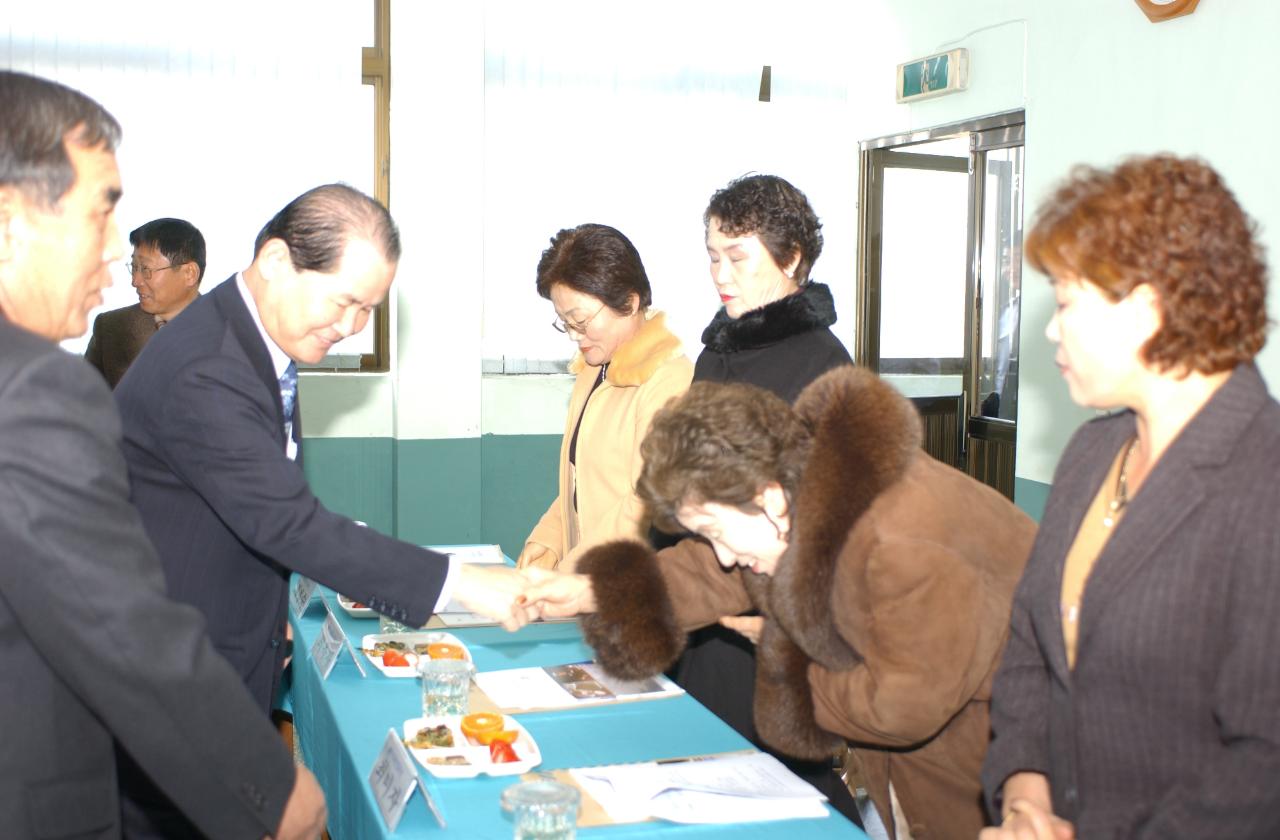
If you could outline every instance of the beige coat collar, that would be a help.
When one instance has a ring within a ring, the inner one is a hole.
[[[665,327],[665,313],[651,311],[635,336],[620,346],[609,364],[605,381],[617,387],[635,387],[647,382],[663,363],[683,353],[680,340]],[[568,368],[569,372],[577,376],[587,365],[579,352],[571,361]]]

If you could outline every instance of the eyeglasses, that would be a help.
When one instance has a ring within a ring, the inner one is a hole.
[[[153,268],[142,266],[132,261],[126,264],[131,276],[141,275],[144,281],[149,282],[154,274],[177,266],[174,264]]]
[[[591,322],[605,307],[604,303],[591,316],[584,320],[574,323],[558,319],[552,322],[552,327],[562,334],[585,336],[587,328]]]

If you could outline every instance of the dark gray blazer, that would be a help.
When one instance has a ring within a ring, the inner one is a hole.
[[[286,458],[281,390],[265,344],[232,278],[190,304],[178,318],[158,332],[115,393],[121,412],[133,499],[161,558],[170,595],[204,612],[213,641],[244,679],[266,716],[283,666],[288,576],[298,571],[405,623],[420,625],[428,621],[447,575],[447,558],[359,526],[324,507],[311,492],[300,464]],[[294,437],[300,437],[300,422],[294,422]]]
[[[146,344],[155,334],[157,330],[154,316],[142,310],[138,304],[102,313],[95,318],[91,338],[84,357],[100,371],[111,387],[115,387]]]
[[[276,829],[293,782],[293,761],[231,668],[212,648],[198,612],[165,597],[159,562],[130,504],[118,417],[103,379],[82,360],[0,318],[0,674],[0,835],[6,838],[119,837],[120,813],[112,737],[121,743],[210,838],[256,838]]]
[[[1241,366],[1170,445],[1130,505],[1092,571],[1082,604],[1076,668],[1068,671],[1059,608],[1063,561],[1085,512],[1118,451],[1135,432],[1134,414],[1127,412],[1092,421],[1079,430],[1061,458],[1034,550],[1015,598],[1011,635],[994,687],[992,706],[993,739],[982,774],[992,813],[999,814],[997,791],[1010,774],[1025,769],[1048,775],[1057,814],[1074,822],[1080,838],[1280,838],[1280,480],[1280,410],[1253,365]]]

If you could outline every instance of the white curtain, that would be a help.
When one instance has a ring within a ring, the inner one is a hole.
[[[805,0],[780,5],[776,2],[616,4],[565,2],[547,4],[489,0],[485,8],[484,199],[484,358],[566,359],[574,347],[551,329],[552,307],[535,294],[535,269],[540,254],[557,230],[586,222],[610,223],[631,238],[642,255],[653,288],[655,307],[665,310],[692,357],[700,349],[699,334],[719,305],[708,275],[701,215],[711,194],[735,177],[751,171],[782,175],[807,194],[825,225],[827,247],[812,276],[835,287],[845,341],[852,338],[857,176],[856,119],[850,107],[846,24],[853,14],[842,5]],[[758,101],[764,65],[771,66],[771,102]]]
[[[233,0],[196,4],[144,0],[120,5],[91,0],[45,0],[10,4],[0,28],[0,65],[62,81],[98,99],[124,126],[124,140],[118,154],[126,191],[117,211],[122,237],[143,222],[166,215],[188,219],[203,232],[209,249],[204,291],[250,263],[256,231],[295,195],[324,182],[344,181],[368,192],[372,186],[372,98],[361,85],[361,47],[373,43],[372,4],[347,0]],[[103,308],[123,307],[136,301],[123,265],[118,265]],[[86,338],[65,343],[69,350],[80,351]],[[369,331],[350,342],[372,343]]]

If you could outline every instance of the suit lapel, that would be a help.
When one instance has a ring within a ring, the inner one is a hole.
[[[296,445],[296,450],[295,463],[301,468],[303,461],[303,450],[302,441],[303,437],[302,426],[302,413],[300,405],[301,390],[300,387],[298,393],[295,397],[294,408],[294,417],[292,425],[292,436]]]
[[[1226,462],[1245,429],[1266,401],[1266,391],[1254,365],[1241,365],[1169,446],[1132,502],[1097,561],[1088,580],[1081,609],[1078,653],[1082,656],[1099,617],[1110,607],[1128,581],[1159,554],[1162,546],[1207,498],[1204,471]]]
[[[143,311],[139,305],[135,305],[130,312],[127,327],[126,350],[128,354],[127,359],[131,361],[137,358],[148,341],[153,338],[157,330],[155,319],[152,315]]]
[[[1097,559],[1087,581],[1080,614],[1080,629],[1077,645],[1078,657],[1082,655],[1100,616],[1107,610],[1129,580],[1158,555],[1163,544],[1204,500],[1205,492],[1194,461],[1171,446],[1161,458],[1139,494],[1128,506],[1123,517]]]
[[[254,370],[272,396],[276,412],[276,425],[283,445],[284,413],[278,378],[275,373],[269,352],[240,293],[234,275],[211,292],[220,311],[228,323],[237,342],[244,351]],[[299,413],[295,407],[295,416]]]
[[[1057,542],[1051,547],[1053,562],[1051,596],[1037,605],[1034,620],[1045,646],[1051,668],[1062,683],[1069,683],[1070,677],[1063,632],[1060,598],[1066,557],[1086,512],[1106,475],[1117,451],[1133,433],[1135,424],[1132,414],[1126,414],[1104,421],[1108,426],[1100,436],[1094,450],[1099,455],[1082,461],[1078,468],[1059,477],[1061,503],[1052,499],[1040,528],[1047,533],[1058,535]]]

